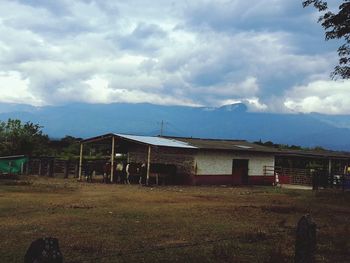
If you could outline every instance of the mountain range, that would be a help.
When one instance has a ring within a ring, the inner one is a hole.
[[[136,104],[123,103],[101,104],[94,104],[78,103],[61,106],[51,106],[37,107],[19,104],[0,103],[0,120],[5,121],[10,118],[37,123],[43,126],[43,131],[52,138],[60,138],[66,135],[85,138],[111,132],[141,135],[160,135],[226,139],[242,139],[250,141],[271,141],[275,143],[313,147],[319,146],[329,149],[350,151],[350,115],[328,115],[316,113],[302,114],[303,113],[289,114],[267,113],[249,112],[245,104],[239,103],[215,108],[211,107],[163,106],[144,103]]]

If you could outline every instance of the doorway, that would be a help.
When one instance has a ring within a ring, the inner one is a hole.
[[[249,160],[247,159],[233,159],[232,169],[232,173],[233,177],[238,179],[239,178],[242,184],[248,184],[248,166]]]

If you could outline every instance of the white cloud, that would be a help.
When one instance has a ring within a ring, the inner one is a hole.
[[[259,98],[255,97],[251,97],[253,98],[247,98],[246,101],[247,104],[249,109],[252,111],[266,111],[268,108],[269,107],[265,104],[260,102]]]
[[[283,101],[285,92],[301,83],[316,82],[328,75],[336,61],[336,54],[323,49],[318,53],[307,52],[314,46],[319,46],[314,37],[304,45],[303,36],[312,34],[311,30],[299,34],[299,30],[305,30],[315,23],[308,18],[313,17],[313,12],[303,9],[300,3],[284,0],[263,0],[255,3],[232,0],[211,1],[207,0],[170,2],[157,0],[149,2],[139,0],[121,1],[28,1],[4,1],[0,1],[0,72],[16,72],[0,79],[0,86],[4,86],[11,79],[12,86],[16,86],[24,92],[10,93],[2,89],[0,95],[6,100],[34,104],[63,104],[75,101],[88,102],[147,102],[161,104],[202,105],[217,106],[224,102],[241,101],[247,103],[250,110],[263,111],[279,111],[286,108],[282,102],[277,108],[273,101]],[[299,106],[304,97],[295,96],[291,90],[284,104],[290,109],[309,110],[306,106]],[[343,112],[345,106],[339,107],[335,102],[333,112]],[[316,99],[309,99],[309,105],[317,105]],[[316,94],[317,99],[323,97]]]
[[[254,77],[247,77],[246,79],[239,83],[226,83],[222,86],[213,86],[197,88],[193,90],[193,92],[198,93],[215,94],[216,96],[233,97],[247,97],[258,94],[259,88],[259,87],[257,83],[257,79]]]
[[[0,101],[10,103],[19,103],[30,104],[38,106],[42,105],[44,103],[40,99],[35,97],[29,90],[29,79],[23,79],[18,72],[11,71],[9,72],[0,72]]]
[[[350,88],[350,80],[344,81],[333,81],[321,80],[319,81],[315,81],[303,86],[297,86],[287,92],[286,97],[284,103],[287,108],[293,111],[300,112],[316,112],[330,114],[350,114],[350,98],[349,94]]]
[[[84,84],[74,88],[64,88],[57,90],[55,95],[59,97],[65,97],[65,100],[75,101],[76,95],[78,91],[80,93],[80,97],[84,99],[87,103],[102,103],[121,102],[138,103],[147,102],[162,105],[174,105],[195,106],[199,106],[199,105],[187,98],[176,97],[149,90],[134,89],[117,87],[113,86],[107,79],[100,76],[96,76],[84,82]]]

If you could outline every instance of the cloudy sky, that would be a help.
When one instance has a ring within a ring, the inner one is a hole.
[[[88,0],[0,0],[0,102],[23,103],[39,106],[48,105],[61,105],[77,102],[97,103],[128,102],[134,103],[145,102],[167,105],[216,106],[238,102],[246,103],[251,111],[286,112],[318,112],[334,114],[350,114],[350,81],[332,81],[329,76],[337,61],[336,47],[339,43],[325,42],[323,29],[316,23],[319,15],[313,8],[302,9],[301,0],[266,0],[252,1],[230,0],[178,0],[174,1],[160,0],[147,1],[137,0],[120,1]],[[333,0],[334,6],[341,1]]]

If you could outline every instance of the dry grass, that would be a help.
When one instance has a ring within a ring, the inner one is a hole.
[[[296,222],[303,214],[310,212],[318,226],[318,247],[317,258],[318,262],[347,262],[350,255],[348,238],[350,234],[350,193],[326,191],[316,193],[309,191],[276,189],[269,187],[159,187],[155,188],[132,185],[110,185],[79,183],[71,179],[53,179],[32,177],[23,179],[17,183],[0,182],[0,246],[1,262],[23,262],[24,253],[32,240],[47,236],[57,237],[66,262],[292,262],[294,246],[294,234]]]

